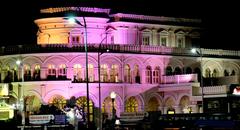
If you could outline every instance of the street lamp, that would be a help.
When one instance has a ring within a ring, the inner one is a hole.
[[[102,117],[101,113],[102,115],[101,110],[101,79],[100,81],[101,78],[100,73],[101,75],[100,68],[101,70],[100,61],[100,57],[104,52],[105,51],[101,51],[101,45],[104,40],[105,39],[106,39],[107,36],[105,36],[105,38],[103,38],[99,45],[98,54],[98,60],[97,58],[98,62],[98,83],[99,87],[98,85],[99,89],[99,126],[100,130],[102,129],[102,120],[101,115]],[[107,48],[106,52],[110,52],[109,51]]]
[[[116,94],[113,90],[110,94],[110,96],[112,100],[112,120],[114,121],[115,120],[116,110],[114,106],[114,102],[116,97]]]
[[[204,112],[204,92],[203,81],[202,70],[203,72],[202,63],[202,49],[200,48],[197,50],[196,48],[192,48],[194,49],[191,49],[191,52],[194,54],[198,54],[200,57],[200,84],[202,95],[201,93],[202,101],[202,112]]]
[[[17,60],[16,63],[17,65],[21,67],[21,81],[22,79],[21,84],[21,89],[20,94],[21,92],[20,96],[21,94],[20,99],[20,107],[21,105],[20,109],[22,117],[22,125],[25,125],[25,112],[24,107],[25,109],[24,104],[24,92],[23,88],[24,78],[24,69],[23,62],[21,60]]]
[[[84,27],[84,33],[85,31],[84,39],[84,43],[86,58],[86,87],[87,91],[86,89],[87,93],[87,127],[89,127],[90,120],[90,116],[89,111],[90,113],[89,106],[89,86],[88,71],[88,54],[87,39],[87,26],[85,17],[83,15],[83,20],[84,24],[83,24],[75,18],[74,17],[66,18],[63,19],[67,19],[70,24],[77,24],[83,27]]]

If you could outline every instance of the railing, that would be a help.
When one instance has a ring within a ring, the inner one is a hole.
[[[125,52],[132,53],[140,53],[157,54],[161,54],[168,55],[166,54],[176,55],[180,55],[197,56],[192,54],[191,49],[192,48],[176,48],[172,47],[154,46],[138,45],[130,44],[126,45],[114,44],[102,44],[100,49],[108,49],[112,52],[121,53],[127,53]],[[6,55],[24,53],[41,53],[62,52],[83,52],[85,51],[84,44],[75,45],[61,44],[49,44],[45,45],[26,45],[12,46],[2,47],[0,50],[0,54],[2,55]],[[217,56],[236,57],[240,57],[240,51],[227,50],[215,49],[202,49],[202,55],[205,56]],[[99,50],[99,45],[97,44],[93,44],[89,43],[88,46],[88,51],[91,52],[98,52]]]
[[[185,83],[194,82],[198,82],[197,75],[198,74],[185,74],[181,75],[175,75],[167,76],[163,76],[162,81],[163,84],[174,83]]]
[[[223,85],[221,86],[207,86],[203,87],[203,93],[205,95],[216,95],[223,94],[227,94],[228,90],[229,92],[229,87],[228,89],[227,85]],[[202,89],[200,86],[199,88],[197,96],[198,95],[202,95],[202,90],[200,89]]]

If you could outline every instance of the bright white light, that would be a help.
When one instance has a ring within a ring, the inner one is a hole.
[[[71,120],[74,119],[75,114],[74,116],[74,110],[72,108],[68,113],[67,111],[67,115]]]
[[[21,60],[17,60],[16,63],[18,65],[22,64],[21,63]]]
[[[74,17],[70,17],[69,19],[68,17],[68,22],[71,24],[75,24],[76,22],[75,18]]]
[[[114,91],[110,93],[110,97],[113,99],[117,98],[116,97],[116,93]]]
[[[116,119],[115,124],[116,125],[120,125],[121,124],[119,119]]]
[[[191,48],[191,52],[195,54],[197,53],[197,51],[194,47],[192,50]]]

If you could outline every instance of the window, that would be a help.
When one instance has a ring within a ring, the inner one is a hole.
[[[61,64],[60,66],[59,64],[58,78],[61,79],[66,79],[67,72],[66,65],[65,64]]]
[[[71,36],[71,40],[72,44],[75,44],[84,43],[84,37],[82,36]]]
[[[224,70],[224,76],[229,76],[229,74],[228,70]]]
[[[182,71],[180,67],[176,67],[174,73],[174,74],[178,75],[182,74]]]
[[[172,75],[173,71],[172,73],[172,69],[169,65],[166,69],[166,75]]]
[[[163,46],[167,46],[167,37],[161,37],[160,40],[160,45]]]
[[[192,69],[189,67],[187,67],[186,70],[186,74],[192,74]]]
[[[56,79],[56,69],[54,65],[53,64],[49,64],[48,67],[48,77],[46,78],[51,79]]]
[[[177,40],[177,47],[182,48],[184,47],[183,42],[183,37],[178,37]]]
[[[205,71],[205,76],[206,78],[210,78],[211,76],[211,71],[208,67]]]
[[[160,83],[160,68],[158,67],[157,66],[153,72],[153,83]]]
[[[139,66],[137,65],[134,66],[134,71],[135,83],[140,83],[140,77]]]
[[[149,45],[150,43],[150,37],[148,36],[143,36],[142,43],[144,45]]]
[[[152,83],[152,70],[150,66],[147,66],[146,71],[146,83]]]
[[[116,65],[112,65],[110,75],[110,82],[118,82],[118,66]]]
[[[82,66],[79,64],[74,64],[73,68],[74,66],[74,82],[81,82],[83,80],[82,77]]]
[[[100,78],[101,82],[107,82],[108,80],[108,66],[106,64],[102,64],[104,65],[101,65],[100,77],[102,78]]]
[[[218,72],[215,68],[213,71],[212,77],[216,77],[214,78],[218,77]]]
[[[31,80],[31,70],[29,65],[24,65],[24,80],[28,81]]]
[[[35,65],[33,75],[33,79],[36,80],[40,80],[40,65],[36,64],[38,65]]]
[[[232,76],[236,75],[235,74],[235,71],[233,69],[231,75]]]
[[[89,80],[90,82],[94,82],[94,66],[92,64],[88,64],[88,70],[89,76],[88,74]]]
[[[125,65],[124,70],[124,81],[128,83],[132,82],[131,81],[131,73],[130,66],[129,65]]]

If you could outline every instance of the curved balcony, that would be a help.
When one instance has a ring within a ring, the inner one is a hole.
[[[98,44],[89,43],[88,46],[88,51],[91,52],[97,52],[100,50],[108,49],[112,52],[117,53],[133,53],[154,54],[175,55],[193,56],[192,51],[191,53],[191,48],[176,48],[172,47],[154,46],[138,45],[130,44],[126,45],[116,44],[102,44],[100,49]],[[0,50],[0,54],[3,55],[19,54],[19,53],[23,54],[24,53],[42,53],[63,52],[83,52],[85,51],[84,44],[73,45],[63,44],[50,44],[46,45],[24,45],[12,46],[2,47]],[[233,57],[240,57],[240,51],[225,50],[217,49],[219,50],[213,49],[202,49],[202,55],[205,56],[214,57],[218,56]]]

